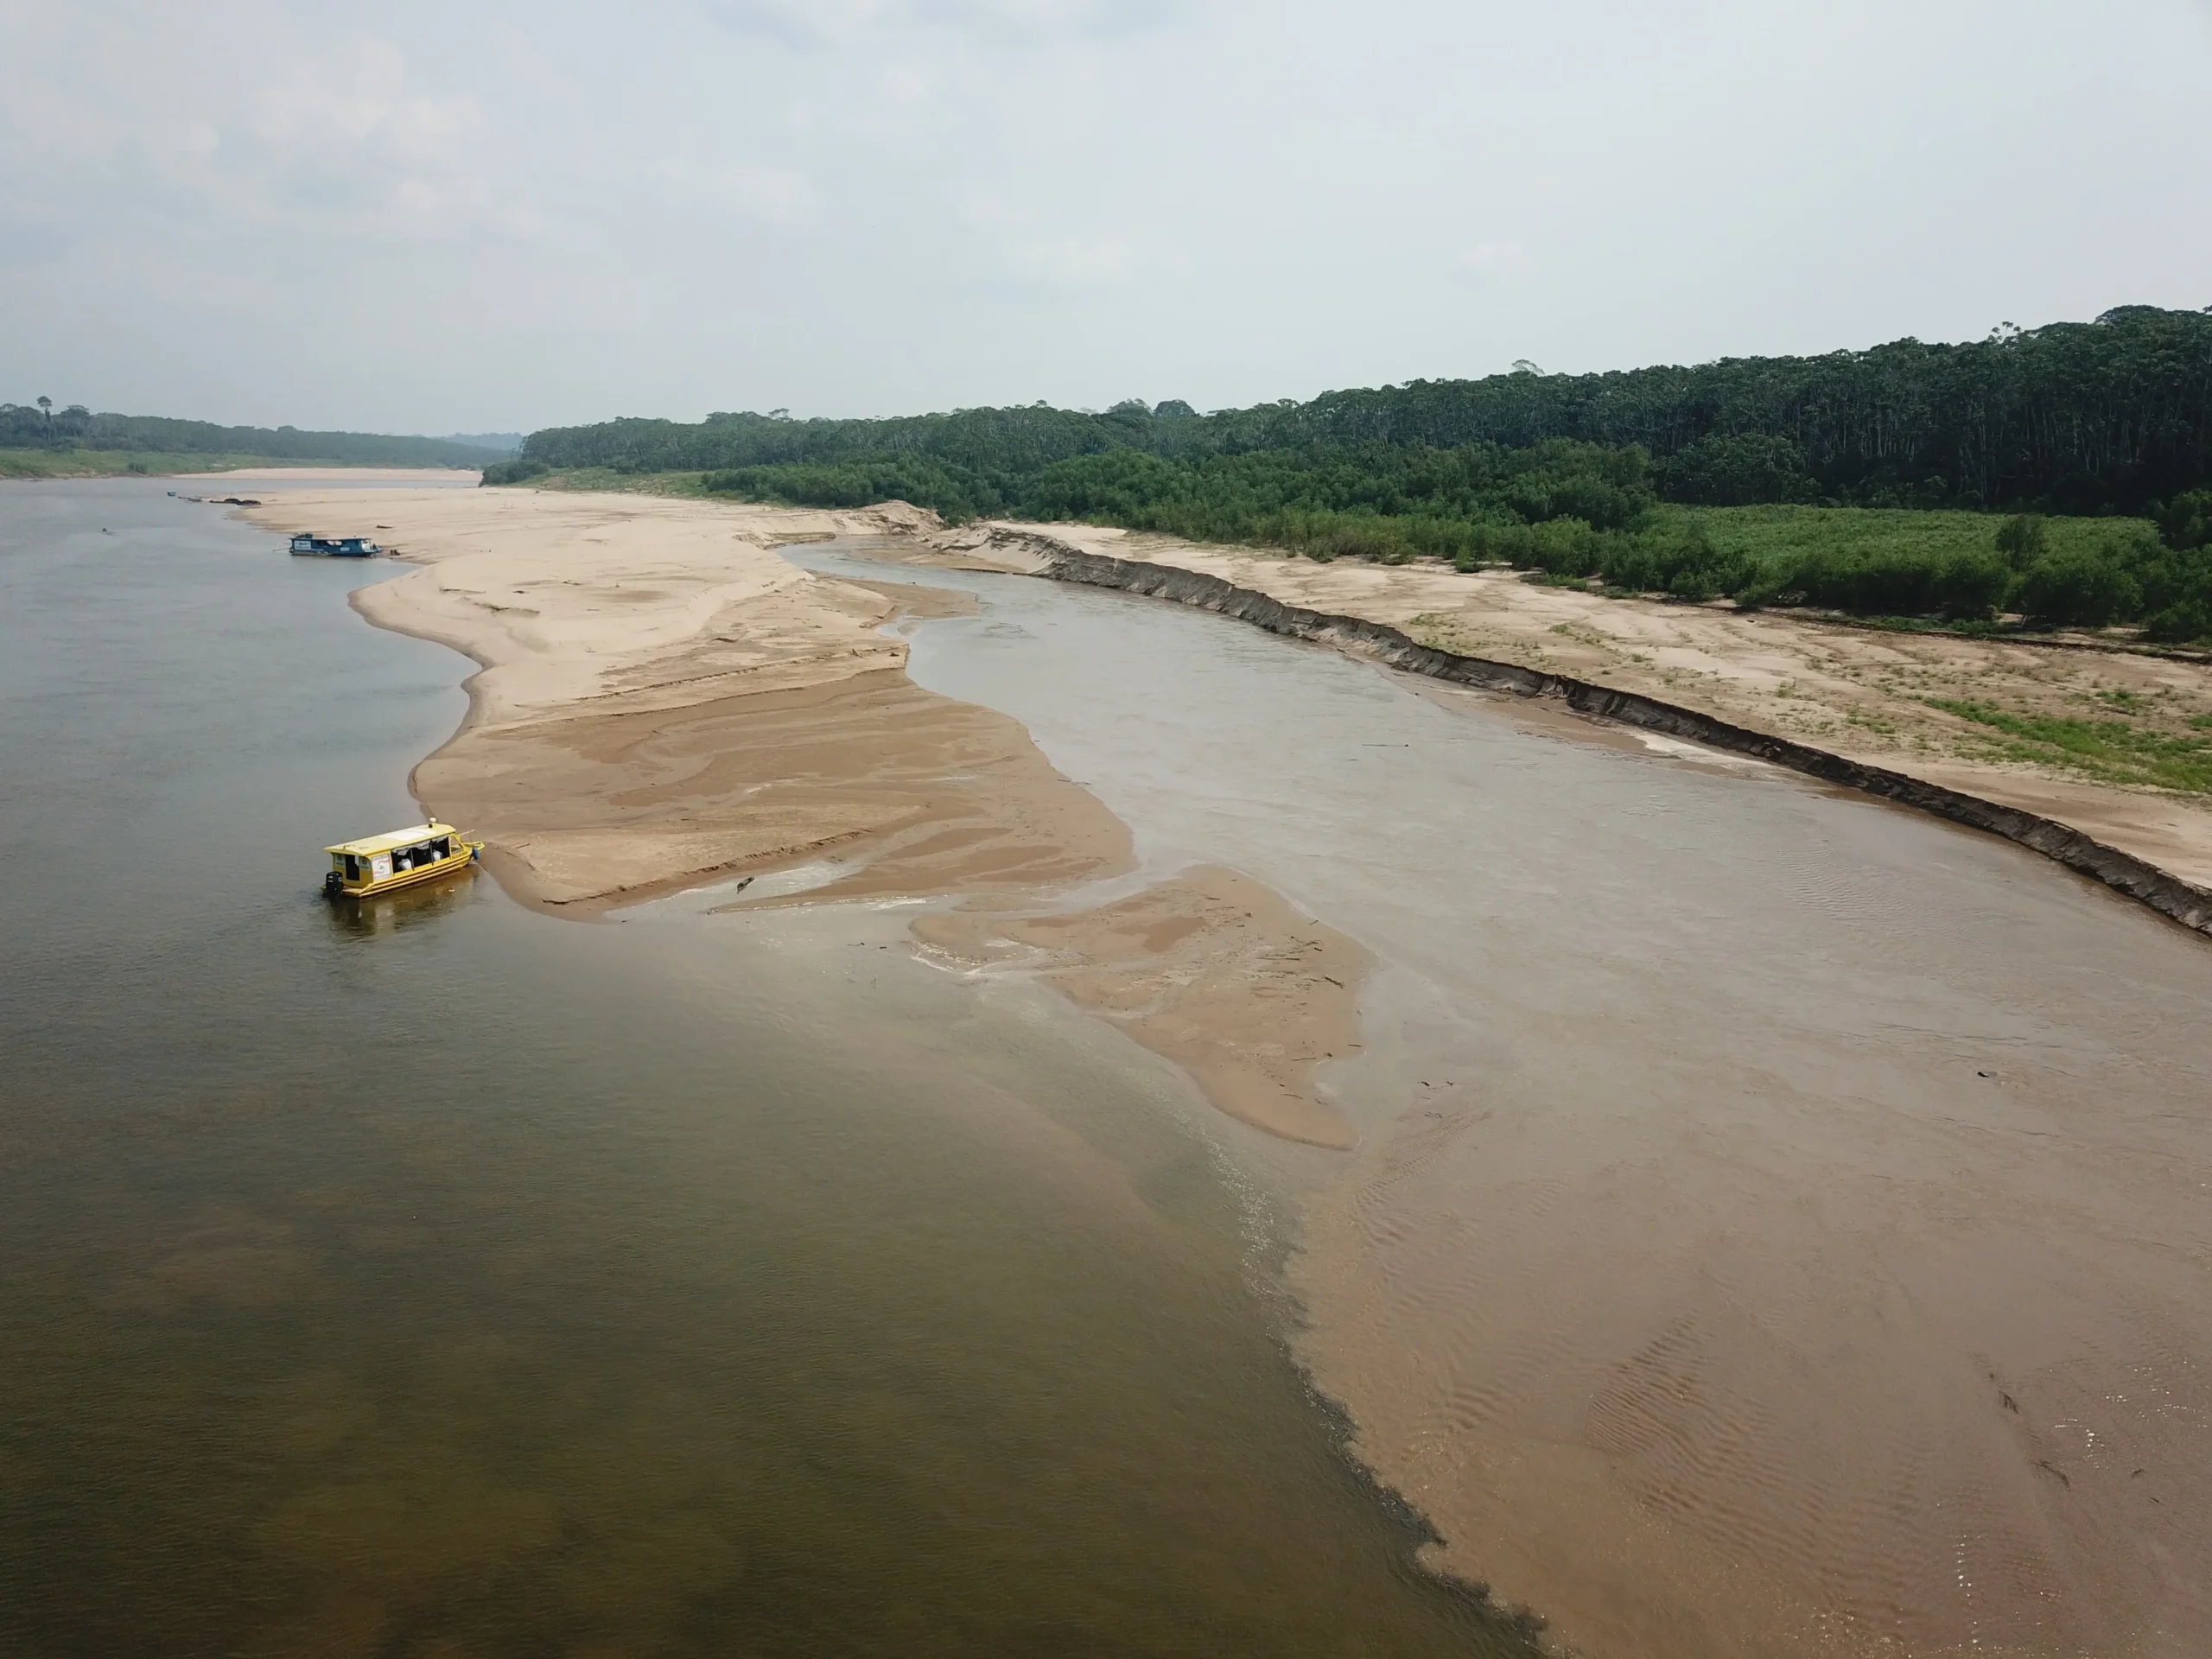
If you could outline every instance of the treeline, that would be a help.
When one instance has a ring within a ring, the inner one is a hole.
[[[168,454],[249,455],[279,460],[358,465],[476,467],[488,458],[485,448],[445,440],[399,435],[224,426],[198,421],[93,412],[79,404],[54,410],[46,399],[27,404],[0,403],[0,448],[44,449]]]
[[[1205,541],[1280,546],[1316,559],[1450,560],[1463,570],[1500,563],[1566,582],[1600,582],[1610,589],[1700,601],[1729,596],[1745,607],[1797,604],[1854,613],[1986,623],[2007,612],[2044,627],[2143,623],[2154,639],[2190,642],[2212,634],[2212,489],[2183,493],[2152,519],[1994,515],[1950,511],[1667,503],[1669,464],[1654,465],[1643,450],[1551,438],[1517,450],[1482,443],[1447,449],[1379,444],[1171,459],[1128,447],[1054,461],[1020,485],[931,458],[756,466],[704,474],[708,491],[792,505],[854,508],[894,497],[932,506],[951,517],[993,516],[1112,524]]]
[[[2212,314],[2125,307],[2088,324],[2010,330],[1960,346],[1904,341],[1870,351],[1571,377],[1524,372],[1468,382],[1423,382],[1201,416],[1186,404],[1127,402],[1101,414],[1032,406],[859,422],[719,413],[696,425],[637,419],[532,434],[515,461],[487,469],[486,482],[520,482],[555,469],[699,473],[708,491],[798,505],[851,508],[896,497],[959,521],[984,517],[1092,521],[1210,541],[1279,545],[1317,557],[1446,558],[1465,569],[1497,563],[1624,591],[1986,623],[2007,612],[2047,626],[2142,623],[2155,639],[2196,640],[2212,628]]]
[[[736,470],[763,466],[938,462],[992,493],[997,512],[1046,465],[1126,447],[1173,459],[1286,449],[1368,453],[1370,446],[1452,450],[1478,443],[1519,450],[1555,438],[1645,451],[1664,499],[1713,505],[1787,501],[2079,514],[2144,512],[2212,481],[2212,313],[2126,306],[2089,322],[1996,331],[1983,340],[1945,346],[1906,340],[1863,351],[1568,376],[1524,371],[1471,381],[1424,381],[1200,415],[1183,403],[1126,403],[1101,414],[1035,407],[976,410],[887,420],[791,420],[776,415],[719,413],[697,424],[633,419],[533,433],[504,476],[512,482],[549,469],[603,467],[627,472]]]
[[[2152,641],[2193,644],[2212,636],[2212,491],[2184,496],[2164,528],[2140,519],[1985,516],[1947,512],[1804,508],[1660,508],[1631,531],[1605,534],[1567,520],[1485,533],[1461,566],[1494,558],[1571,583],[1599,580],[1611,591],[1701,601],[1727,596],[1748,610],[1775,605],[1804,606],[1868,617],[1936,618],[1955,625],[1987,625],[2006,613],[2037,628],[2139,625]]]

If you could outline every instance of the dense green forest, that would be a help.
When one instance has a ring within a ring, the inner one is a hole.
[[[358,433],[304,431],[293,428],[225,427],[205,422],[92,412],[80,404],[54,409],[48,398],[25,404],[0,403],[0,450],[85,451],[161,456],[251,457],[303,462],[380,466],[474,467],[488,459],[485,448],[445,440]]]
[[[1981,623],[2008,609],[2044,626],[2145,622],[2154,639],[2195,640],[2212,628],[2212,314],[2130,306],[2087,323],[1999,330],[1980,341],[1947,346],[1905,340],[1862,352],[1574,376],[1522,372],[1473,381],[1423,382],[1201,415],[1185,404],[1128,402],[1100,414],[1033,405],[864,422],[719,413],[696,425],[639,419],[535,433],[486,482],[514,482],[568,467],[702,474],[705,488],[756,499],[834,507],[905,498],[958,521],[981,516],[1089,520],[1211,540],[1283,545],[1316,557],[1446,558],[1465,568],[1496,562],[1623,590]]]
[[[1169,457],[1373,444],[1452,448],[1479,442],[1520,449],[1552,437],[1645,449],[1684,499],[1826,499],[1846,505],[2031,510],[2058,513],[2136,512],[2212,481],[2212,314],[2127,306],[2088,323],[1996,332],[1980,342],[1932,346],[1912,340],[1810,358],[1747,359],[1578,376],[1522,372],[1471,381],[1424,381],[1198,416],[1185,404],[1124,404],[1102,415],[1039,407],[980,410],[885,420],[788,420],[778,415],[718,414],[695,426],[639,418],[537,432],[525,441],[518,467],[608,466],[645,471],[724,469],[774,464],[932,460],[1000,488],[1060,459],[1129,446]]]

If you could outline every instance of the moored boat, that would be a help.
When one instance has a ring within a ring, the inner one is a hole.
[[[301,532],[292,537],[289,551],[296,556],[362,557],[376,556],[382,550],[374,542],[363,537],[325,537]]]
[[[333,866],[324,877],[323,892],[327,898],[362,898],[417,884],[474,865],[485,843],[466,839],[454,826],[434,820],[395,831],[327,847]]]

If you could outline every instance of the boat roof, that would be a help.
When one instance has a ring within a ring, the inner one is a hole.
[[[454,836],[459,833],[453,825],[436,821],[327,847],[324,850],[331,854],[368,857],[442,836]]]

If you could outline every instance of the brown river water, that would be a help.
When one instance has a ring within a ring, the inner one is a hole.
[[[406,772],[461,716],[459,657],[363,626],[345,594],[391,568],[287,558],[282,540],[138,482],[0,485],[0,1656],[354,1656],[1514,1654],[1526,1646],[1465,1592],[1413,1565],[1421,1525],[1364,1478],[1287,1350],[1280,1225],[1264,1193],[1224,1160],[1182,1078],[1040,992],[981,995],[894,948],[895,917],[871,912],[785,913],[747,927],[563,923],[510,904],[486,879],[336,912],[315,898],[324,842],[409,821]]]
[[[1371,1051],[1331,1080],[1363,1137],[1351,1157],[1278,1147],[1229,1124],[1219,1134],[1305,1217],[1293,1278],[1312,1316],[1300,1349],[1359,1424],[1361,1452],[1426,1510],[1449,1542],[1431,1555],[1549,1616],[1559,1637],[1594,1654],[2212,1653],[2212,950],[2204,941],[2013,846],[1773,771],[1565,721],[1535,729],[1523,705],[1439,688],[1160,602],[1017,578],[930,573],[983,595],[979,615],[917,624],[911,671],[925,687],[1014,713],[1055,762],[1132,824],[1151,874],[1207,861],[1244,870],[1380,959],[1363,1001]]]
[[[2212,1649],[2212,1151],[2202,1037],[2212,956],[2199,941],[2019,850],[1783,776],[1530,727],[1517,709],[1430,689],[1208,615],[1024,579],[927,572],[980,595],[979,614],[912,626],[916,679],[1007,711],[1135,830],[1148,877],[1204,861],[1243,870],[1368,947],[1367,1051],[1328,1077],[1361,1142],[1347,1154],[1276,1141],[1209,1110],[1180,1073],[1015,973],[949,973],[912,951],[896,903],[715,915],[712,892],[582,926],[520,910],[484,880],[343,917],[313,901],[321,843],[410,817],[404,773],[461,715],[456,658],[364,626],[342,598],[384,569],[285,559],[277,538],[124,482],[0,488],[0,1654],[1499,1654],[1526,1643],[1415,1554],[1550,1617],[1556,1639],[1590,1654],[2196,1654]],[[1303,1368],[1357,1422],[1357,1449],[1419,1514],[1366,1478]],[[885,575],[833,548],[806,563]]]

